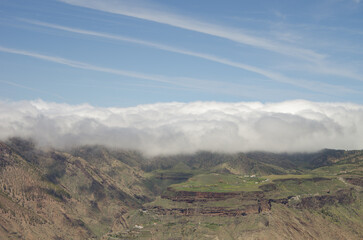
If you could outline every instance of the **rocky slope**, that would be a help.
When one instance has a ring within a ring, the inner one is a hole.
[[[32,148],[22,149],[12,148],[10,144],[0,143],[0,189],[1,234],[1,239],[7,239],[16,236],[23,239],[82,239],[93,238],[97,239],[114,228],[118,229],[128,227],[123,215],[130,209],[141,207],[142,199],[150,198],[150,192],[142,186],[143,178],[140,171],[110,157],[101,155],[101,161],[109,161],[109,167],[106,169],[96,164],[92,164],[84,159],[67,153],[55,151],[43,152]],[[111,168],[118,170],[116,179],[111,173]],[[27,142],[17,143],[17,147],[22,144],[27,146]]]
[[[283,154],[256,153],[224,154],[200,152],[193,155],[166,156],[149,159],[134,151],[113,150],[98,146],[85,146],[63,151],[53,149],[43,150],[37,149],[33,142],[17,138],[13,138],[5,142],[0,142],[0,239],[207,239],[363,239],[363,206],[362,201],[363,151],[345,151],[325,150],[318,153],[289,155]]]

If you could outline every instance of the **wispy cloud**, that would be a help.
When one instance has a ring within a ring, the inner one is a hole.
[[[363,81],[363,75],[358,73],[353,69],[343,68],[339,66],[336,65],[338,64],[329,64],[325,63],[325,64],[312,65],[308,64],[301,65],[297,65],[296,68],[300,68],[300,70],[304,71],[308,71],[320,74],[324,74],[333,76],[337,76],[346,78],[353,79],[360,81]]]
[[[242,85],[222,82],[211,80],[198,79],[194,78],[186,77],[173,77],[169,76],[148,74],[137,72],[123,70],[103,67],[59,57],[50,56],[28,51],[4,47],[0,46],[0,52],[15,54],[39,59],[47,61],[64,65],[75,68],[88,70],[101,72],[123,76],[139,79],[153,81],[166,84],[170,84],[181,87],[189,89],[196,89],[204,91],[214,91],[227,94],[236,94],[244,88],[248,90],[249,86]]]
[[[34,92],[41,93],[43,94],[52,96],[62,100],[66,100],[65,98],[57,94],[52,93],[48,91],[43,91],[35,88],[29,87],[24,85],[9,81],[1,80],[0,79],[0,83],[6,84],[15,87],[20,88]]]
[[[92,36],[120,41],[128,42],[158,49],[166,51],[190,56],[230,66],[248,71],[253,72],[272,80],[283,83],[310,90],[311,91],[321,91],[323,88],[323,92],[339,92],[341,91],[350,92],[353,91],[341,86],[337,86],[329,84],[314,82],[309,81],[301,79],[295,79],[287,77],[282,74],[239,62],[234,61],[224,58],[208,54],[197,52],[157,43],[133,38],[105,33],[75,28],[53,24],[37,21],[26,19],[20,19],[28,23],[55,29],[85,35]],[[338,71],[330,71],[332,72],[324,71],[327,73],[341,73]]]
[[[290,46],[259,37],[254,36],[245,33],[239,29],[212,24],[191,18],[167,12],[140,7],[139,5],[133,4],[129,1],[115,1],[105,0],[101,1],[95,0],[58,0],[60,1],[69,4],[111,13],[123,15],[168,25],[188,30],[210,35],[230,40],[236,42],[263,49],[281,54],[299,58],[314,62],[319,61],[325,58],[325,55],[316,52],[310,49],[299,48],[294,46]]]
[[[16,49],[11,48],[7,48],[0,46],[0,51],[3,52],[31,57],[43,60],[60,64],[76,68],[89,70],[102,72],[114,74],[129,77],[140,79],[149,80],[165,83],[178,84],[182,85],[183,84],[176,81],[167,80],[170,78],[164,76],[145,74],[141,73],[122,70],[102,67],[97,66],[85,63],[64,58],[45,55],[33,52]]]
[[[128,16],[172,26],[188,30],[219,37],[258,48],[278,53],[283,55],[292,56],[307,61],[309,67],[313,72],[326,75],[332,75],[356,80],[363,81],[362,74],[355,69],[349,69],[343,66],[339,62],[335,63],[329,61],[330,56],[326,54],[320,53],[307,48],[303,48],[288,44],[270,40],[267,38],[258,37],[245,33],[240,29],[233,28],[226,26],[217,25],[165,11],[159,10],[154,7],[146,8],[142,6],[131,2],[122,0],[121,1],[103,0],[105,1],[90,0],[86,1],[82,0],[57,0],[59,1],[73,5],[121,15]],[[241,63],[236,63],[226,59],[215,59],[219,57],[198,53],[199,57],[213,61],[217,61],[224,64],[233,65],[240,68],[257,73],[274,80],[291,84],[300,84],[294,79],[285,77],[281,74],[276,78],[276,73],[245,64]],[[307,80],[298,87],[306,86],[310,88],[316,88],[316,84],[310,84]],[[184,54],[194,55],[190,52],[186,51]]]
[[[330,103],[312,102],[299,100],[275,103],[245,102],[231,103],[205,102],[153,104],[127,108],[101,108],[92,106],[88,104],[74,105],[52,103],[40,101],[4,102],[0,101],[0,140],[14,136],[31,137],[42,146],[50,146],[60,148],[88,144],[99,144],[114,147],[139,150],[150,155],[185,153],[190,153],[200,150],[228,152],[253,151],[257,150],[279,152],[306,152],[319,150],[323,148],[354,149],[363,149],[363,124],[363,105],[344,103]]]

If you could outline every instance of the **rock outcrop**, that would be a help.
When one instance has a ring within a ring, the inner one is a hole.
[[[148,209],[155,211],[159,214],[164,215],[176,215],[192,216],[197,215],[220,216],[242,216],[250,214],[258,214],[271,211],[272,203],[277,204],[281,204],[298,209],[316,209],[321,208],[326,205],[339,204],[351,204],[354,200],[354,189],[343,189],[331,194],[325,195],[301,197],[291,196],[287,198],[271,199],[266,197],[264,191],[238,192],[205,192],[183,191],[176,191],[169,187],[168,190],[160,197],[177,202],[184,202],[189,204],[193,207],[183,208],[178,207],[174,208],[164,208],[160,206],[154,206]],[[238,205],[225,207],[212,207],[200,206],[199,203],[208,204],[208,202],[224,201],[232,198],[237,199]],[[274,188],[267,188],[270,190]]]
[[[305,209],[316,209],[321,208],[326,205],[341,204],[348,204],[352,203],[355,199],[353,194],[354,190],[353,187],[352,189],[348,189],[340,190],[333,194],[334,195],[329,195],[313,196],[302,198],[300,202],[298,202],[295,206],[296,208]]]
[[[237,198],[243,200],[256,200],[264,198],[264,194],[262,191],[240,192],[207,192],[185,191],[176,191],[172,188],[169,187],[165,193],[160,197],[167,199],[175,201],[192,203],[195,202],[218,201],[225,200],[231,198]]]

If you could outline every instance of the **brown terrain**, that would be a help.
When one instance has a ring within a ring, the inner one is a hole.
[[[1,188],[0,195],[0,239],[98,239],[106,232],[116,228],[128,226],[122,216],[131,208],[136,208],[140,206],[140,198],[149,198],[141,192],[148,193],[148,190],[137,186],[133,188],[126,188],[125,185],[134,183],[142,180],[137,171],[118,164],[114,167],[124,167],[133,182],[129,183],[125,180],[112,178],[96,167],[91,165],[82,158],[63,153],[52,151],[46,154],[42,153],[36,157],[36,164],[25,159],[4,143],[0,143],[0,184]]]
[[[0,142],[0,239],[193,239],[197,238],[204,239],[363,239],[363,212],[361,198],[362,190],[361,163],[356,159],[361,159],[363,153],[353,152],[346,156],[339,153],[338,159],[334,156],[329,158],[332,164],[342,161],[346,164],[355,164],[350,170],[335,170],[335,164],[331,167],[341,175],[334,177],[335,173],[329,177],[293,178],[276,179],[261,185],[255,191],[231,191],[227,192],[175,190],[170,184],[184,182],[197,173],[190,170],[196,162],[200,168],[200,163],[195,160],[188,167],[179,165],[177,170],[159,172],[160,161],[154,160],[158,166],[154,174],[153,165],[142,166],[144,160],[138,153],[130,151],[114,152],[99,146],[85,147],[66,152],[53,150],[38,150],[32,142],[19,139],[13,139],[6,142]],[[244,173],[253,166],[265,173],[270,170],[276,172],[274,167],[247,160],[238,171]],[[313,192],[300,194],[285,194],[286,188],[291,185],[303,189],[305,185],[314,187]],[[208,163],[214,171],[220,162],[215,165]],[[319,158],[323,166],[331,166]],[[324,184],[336,183],[328,188]],[[323,191],[319,192],[319,186],[323,186]],[[187,172],[178,168],[187,168]],[[169,160],[164,165],[171,164]]]

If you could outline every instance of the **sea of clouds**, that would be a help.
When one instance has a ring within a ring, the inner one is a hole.
[[[324,148],[345,149],[363,149],[363,105],[347,103],[323,103],[298,100],[275,103],[245,102],[231,103],[214,102],[170,103],[160,103],[124,108],[109,108],[95,107],[88,104],[74,105],[54,103],[38,100],[13,102],[0,101],[0,139],[5,140],[10,137],[16,136],[34,139],[39,146],[44,147],[66,148],[88,144],[100,144],[110,147],[139,150],[148,155],[190,153],[200,150],[227,152],[253,151],[258,150],[276,152],[307,152],[316,151]]]

